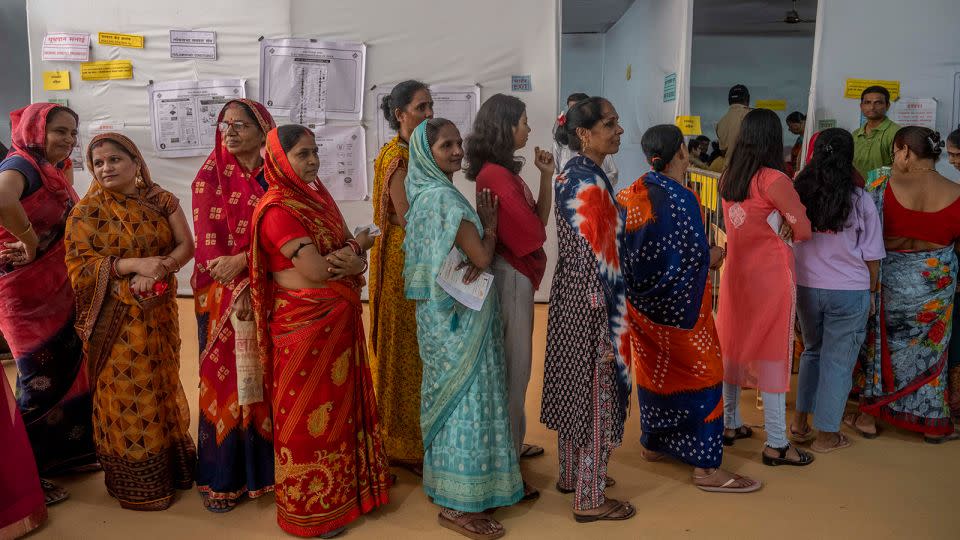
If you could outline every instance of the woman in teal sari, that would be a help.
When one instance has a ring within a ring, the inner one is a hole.
[[[419,125],[411,136],[409,167],[406,180],[406,193],[410,206],[406,216],[404,283],[406,298],[415,300],[420,353],[423,363],[421,422],[424,449],[423,484],[426,494],[442,508],[438,518],[441,525],[472,538],[486,540],[502,537],[505,529],[484,510],[511,505],[521,500],[524,491],[510,429],[506,401],[505,372],[500,312],[496,293],[492,289],[477,312],[457,302],[437,284],[436,278],[451,249],[457,246],[467,268],[466,282],[475,277],[492,262],[496,241],[497,201],[487,190],[479,194],[476,212],[452,182],[452,175],[460,169],[463,156],[462,140],[456,127],[448,119],[430,119]]]

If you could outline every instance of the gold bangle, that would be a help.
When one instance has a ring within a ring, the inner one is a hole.
[[[19,238],[24,235],[31,231],[33,229],[32,222],[29,221],[29,218],[28,220],[28,225],[26,229],[22,232],[18,234],[13,235],[19,239]]]

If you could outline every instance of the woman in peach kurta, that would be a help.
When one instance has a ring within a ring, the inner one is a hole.
[[[785,394],[789,390],[796,304],[793,251],[771,223],[770,214],[778,213],[786,236],[797,242],[808,240],[812,234],[806,211],[790,180],[782,171],[782,130],[776,113],[758,108],[744,118],[735,151],[720,181],[727,241],[726,267],[721,277],[720,303],[717,323],[724,366],[725,444],[730,445],[737,439],[751,436],[751,430],[744,426],[738,410],[740,387],[755,387],[763,393],[767,441],[763,456],[764,464],[804,465],[812,461],[812,455],[792,450],[786,437],[785,414]]]

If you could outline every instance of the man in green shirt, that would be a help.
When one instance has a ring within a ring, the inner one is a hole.
[[[862,91],[860,107],[862,113],[867,120],[866,124],[853,132],[854,142],[854,166],[865,178],[870,171],[883,166],[888,166],[892,164],[892,145],[894,137],[900,126],[891,121],[886,115],[890,105],[890,95],[888,90],[881,86],[871,86]]]

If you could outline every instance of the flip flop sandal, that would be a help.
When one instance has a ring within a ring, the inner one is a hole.
[[[644,460],[648,462],[653,463],[661,461],[666,458],[666,454],[646,449],[647,448],[642,448],[641,452],[641,456]]]
[[[42,490],[44,491],[45,505],[47,506],[51,506],[69,499],[69,492],[50,481],[42,478],[40,480]]]
[[[707,492],[730,493],[749,493],[757,491],[762,487],[762,483],[758,480],[748,479],[742,476],[732,473],[734,477],[728,480],[720,486],[710,486],[697,484],[696,480],[704,480],[714,475],[717,471],[705,476],[693,476],[694,480],[694,484],[697,488]],[[733,487],[739,480],[750,480],[752,483],[745,487]]]
[[[438,523],[442,526],[469,538],[473,540],[494,540],[505,536],[505,530],[498,531],[486,534],[476,532],[467,528],[467,526],[478,521],[487,522],[487,523],[496,521],[491,518],[476,516],[470,519],[453,520],[440,512],[438,515]],[[463,514],[461,518],[467,517]]]
[[[934,437],[924,436],[924,442],[930,444],[938,445],[947,442],[954,441],[960,439],[960,434],[955,432],[948,435],[941,437]]]
[[[844,416],[842,420],[843,424],[849,427],[858,433],[862,437],[866,439],[874,439],[878,437],[878,433],[874,432],[873,433],[864,431],[859,428],[856,424],[856,420],[858,417],[858,413],[852,413]]]
[[[522,502],[527,502],[535,500],[540,497],[540,491],[528,483],[524,482],[524,493],[521,499]]]
[[[224,499],[211,499],[208,493],[201,493],[201,495],[205,509],[213,513],[226,513],[231,511],[236,508],[236,501],[231,501]],[[226,506],[213,506],[214,502],[226,504]]]
[[[632,517],[636,514],[636,509],[630,503],[625,501],[621,502],[614,499],[609,499],[606,501],[615,503],[605,512],[595,515],[587,515],[574,513],[575,520],[579,523],[587,523],[599,521],[619,521],[628,519]],[[629,511],[622,515],[613,515],[623,510]]]
[[[558,481],[556,487],[557,491],[563,494],[567,494],[575,492],[575,488],[563,488]],[[616,481],[612,477],[608,476],[606,477],[605,486],[608,488],[616,485]]]
[[[324,539],[328,539],[337,537],[342,534],[346,531],[346,526],[341,527],[328,532],[318,535],[318,537]]]
[[[852,444],[850,440],[842,433],[838,433],[838,441],[833,445],[826,447],[818,447],[816,443],[815,443],[810,446],[810,450],[819,453],[829,453],[838,450],[850,447]]]
[[[753,431],[749,426],[742,425],[734,430],[735,432],[734,436],[729,436],[723,435],[722,437],[724,446],[733,446],[736,440],[741,439],[751,438],[753,435]]]
[[[521,445],[520,458],[531,458],[540,456],[544,454],[545,452],[544,448],[539,446],[524,443]]]
[[[800,444],[806,443],[812,441],[816,439],[816,435],[813,429],[809,429],[804,432],[798,432],[790,428],[790,439],[794,442]]]

